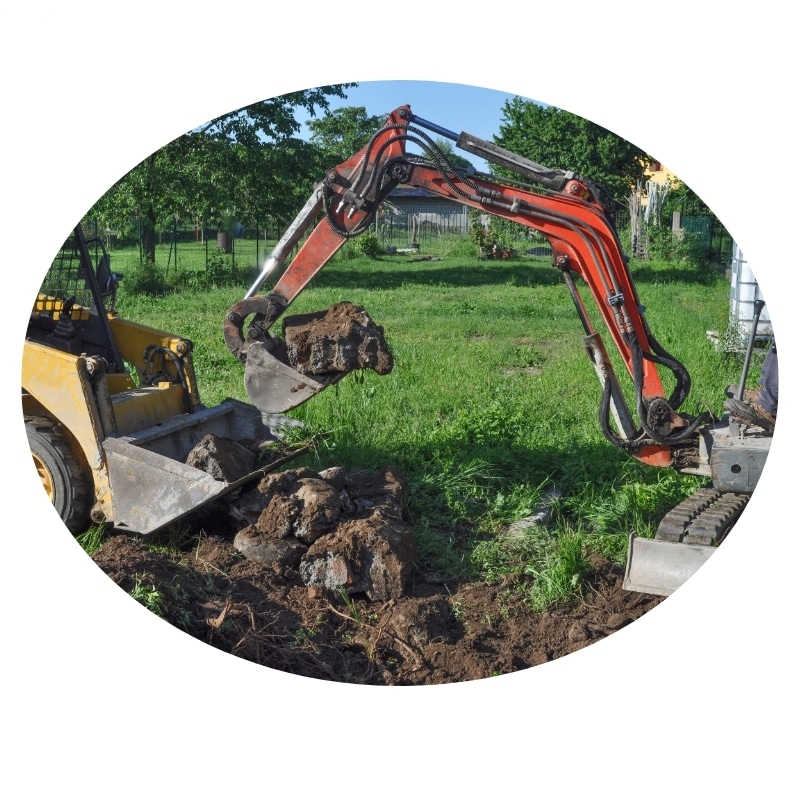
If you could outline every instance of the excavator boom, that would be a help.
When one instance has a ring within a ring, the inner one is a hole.
[[[416,116],[407,104],[396,109],[360,152],[328,172],[277,246],[245,298],[229,310],[223,331],[230,351],[245,364],[245,385],[251,402],[264,413],[276,414],[298,406],[345,375],[340,371],[307,376],[286,361],[284,343],[269,331],[298,295],[348,240],[368,230],[393,189],[400,184],[421,189],[479,211],[520,224],[541,233],[552,247],[554,266],[560,270],[584,330],[584,346],[602,387],[599,420],[606,439],[644,463],[712,479],[711,484],[684,501],[665,517],[652,541],[631,534],[624,588],[652,594],[669,595],[702,565],[738,519],[758,479],[772,439],[767,435],[749,433],[735,421],[715,421],[709,412],[695,417],[679,412],[692,384],[687,369],[661,346],[649,328],[614,225],[612,205],[599,185],[577,174],[549,168],[466,133],[457,134]],[[508,179],[455,167],[428,133],[454,141],[458,147],[524,179]],[[629,404],[604,343],[604,335],[611,339],[634,389]],[[587,285],[605,330],[595,330],[575,280]],[[263,284],[299,244],[299,249],[267,295],[258,294]],[[670,373],[675,384],[668,397],[661,377]],[[409,144],[423,151],[421,156],[408,151]]]
[[[458,134],[415,116],[406,104],[390,114],[385,123],[359,152],[327,173],[267,261],[245,298],[229,310],[223,327],[230,351],[245,364],[245,383],[251,402],[266,413],[279,413],[299,405],[341,377],[335,374],[319,381],[300,374],[274,353],[277,339],[268,331],[304,288],[346,242],[367,230],[391,191],[400,184],[421,188],[474,209],[524,225],[541,233],[551,243],[555,265],[561,271],[585,331],[587,352],[603,387],[601,414],[605,435],[616,445],[628,449],[635,458],[657,466],[671,466],[675,448],[685,449],[705,419],[692,419],[677,412],[689,392],[690,380],[685,368],[661,348],[649,330],[614,226],[610,206],[601,189],[591,181],[571,173],[552,170],[466,133]],[[474,174],[454,167],[425,130],[456,141],[459,147],[513,171],[538,185]],[[607,330],[635,387],[635,408],[629,410],[600,333],[594,329],[575,283],[577,275],[589,288]],[[267,296],[258,293],[268,276],[280,266],[305,235],[304,241]],[[667,399],[658,367],[672,371],[676,386]],[[408,153],[408,144],[421,148],[423,156]]]

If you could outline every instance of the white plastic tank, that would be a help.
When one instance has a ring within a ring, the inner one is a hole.
[[[755,315],[755,301],[764,300],[753,272],[738,245],[734,242],[732,246],[731,269],[731,300],[730,305],[731,327],[738,331],[741,338],[741,345],[745,346],[749,338]],[[757,338],[765,339],[773,336],[773,329],[766,304],[760,313],[757,331]]]

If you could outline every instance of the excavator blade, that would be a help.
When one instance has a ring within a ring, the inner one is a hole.
[[[669,596],[696,572],[708,559],[714,553],[716,548],[706,545],[696,545],[643,538],[631,533],[629,541],[628,556],[623,585],[625,590],[663,596]]]

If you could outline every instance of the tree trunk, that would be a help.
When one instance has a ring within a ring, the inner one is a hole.
[[[142,223],[142,229],[141,233],[142,239],[142,250],[144,259],[146,263],[154,264],[156,259],[155,254],[156,250],[155,231],[155,214],[153,209],[148,209]]]
[[[143,256],[146,263],[155,264],[156,243],[155,239],[156,225],[156,210],[151,202],[144,212],[144,217],[142,221],[142,232],[141,230]],[[154,185],[155,177],[155,154],[151,154],[147,160],[147,181],[151,190]],[[148,195],[153,196],[153,192],[149,190]]]

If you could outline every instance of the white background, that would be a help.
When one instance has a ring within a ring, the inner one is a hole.
[[[506,5],[496,18],[486,6],[303,3],[284,7],[140,2],[113,13],[85,1],[6,15],[3,61],[3,192],[5,312],[10,369],[4,371],[4,541],[2,592],[4,781],[12,797],[42,796],[72,786],[84,797],[234,797],[247,790],[347,797],[367,793],[390,797],[502,793],[661,797],[735,791],[737,796],[786,796],[790,791],[796,743],[795,581],[797,552],[792,451],[797,439],[792,317],[798,300],[794,109],[794,25],[773,1],[712,11],[695,2],[651,6],[630,2],[545,7]],[[199,122],[269,96],[322,84],[383,79],[430,79],[484,86],[541,100],[590,118],[658,156],[706,200],[740,244],[764,291],[783,355],[781,415],[765,475],[733,536],[697,577],[640,621],[582,652],[526,672],[465,685],[392,689],[335,685],[272,672],[210,649],[151,616],[111,583],[67,536],[42,496],[26,447],[17,392],[22,341],[29,305],[45,267],[74,222],[116,180],[145,156]]]

